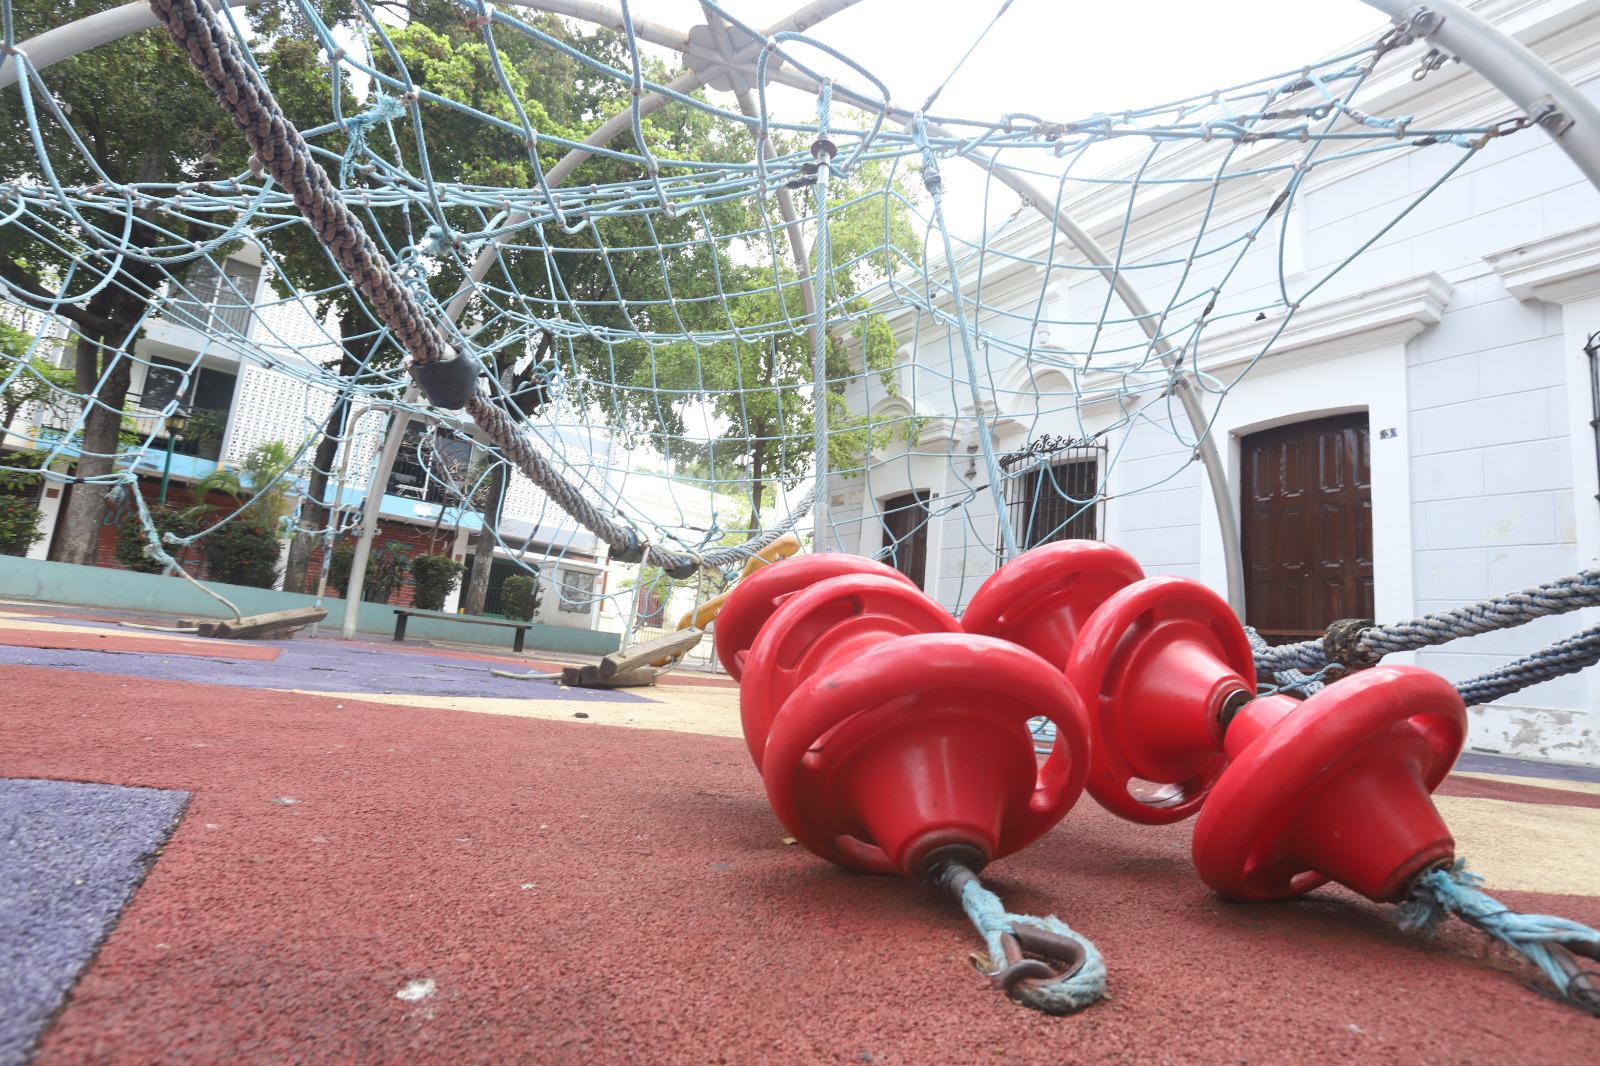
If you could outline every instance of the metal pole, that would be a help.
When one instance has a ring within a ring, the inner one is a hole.
[[[1454,0],[1364,0],[1370,5],[1442,50],[1456,56],[1501,91],[1542,127],[1596,187],[1600,189],[1600,109],[1526,46]]]
[[[169,426],[166,450],[158,502],[158,507],[165,507],[168,495],[169,481],[175,441],[172,432]]]
[[[372,478],[369,482],[363,503],[361,530],[354,549],[345,594],[345,612],[341,620],[341,637],[352,640],[356,635],[360,601],[364,590],[365,571],[381,510],[383,496],[404,435],[405,423],[410,415],[403,405],[414,404],[420,395],[415,386],[409,386],[397,407],[390,414],[384,443]]]

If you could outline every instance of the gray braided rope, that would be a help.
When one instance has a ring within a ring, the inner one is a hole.
[[[149,0],[150,6],[251,145],[257,166],[287,191],[316,234],[417,367],[459,358],[443,333],[404,284],[400,282],[378,248],[311,153],[296,127],[286,118],[256,69],[244,60],[223,23],[201,0]],[[694,552],[645,543],[639,533],[598,509],[582,489],[566,480],[549,460],[533,447],[514,420],[479,392],[464,408],[502,453],[576,521],[630,561],[640,559],[658,566],[674,577],[685,577],[701,566],[724,569],[742,562],[772,543],[811,509],[816,493],[808,492],[783,524],[737,546]]]
[[[1585,630],[1536,652],[1457,685],[1457,690],[1469,705],[1488,703],[1533,685],[1584,669],[1600,661],[1600,625]]]
[[[378,247],[348,208],[293,124],[288,121],[254,67],[244,61],[222,21],[200,0],[150,0],[150,5],[176,45],[185,52],[219,102],[245,136],[256,156],[252,163],[286,190],[321,241],[415,363],[424,365],[453,357],[454,349],[409,291],[394,275]]]
[[[1537,586],[1404,622],[1366,628],[1354,643],[1354,655],[1343,664],[1358,668],[1375,664],[1383,655],[1414,650],[1496,630],[1515,627],[1540,618],[1600,604],[1600,570],[1590,569]],[[1293,669],[1314,673],[1329,662],[1324,641],[1308,641],[1257,651],[1257,666],[1270,671]]]

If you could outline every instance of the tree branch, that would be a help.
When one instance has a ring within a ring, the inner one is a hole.
[[[111,331],[113,324],[110,320],[71,303],[61,303],[30,274],[8,257],[0,254],[0,275],[12,288],[12,295],[37,310],[57,314],[70,320],[84,331],[98,337]]]

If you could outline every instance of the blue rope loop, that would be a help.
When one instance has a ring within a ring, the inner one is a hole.
[[[989,976],[996,976],[1004,965],[1005,953],[1002,937],[1006,934],[1017,935],[1019,927],[1031,927],[1076,942],[1085,954],[1082,965],[1072,972],[1052,981],[1029,980],[1018,983],[1009,991],[1012,997],[1030,1008],[1053,1015],[1073,1014],[1107,998],[1107,973],[1103,958],[1093,943],[1052,914],[1042,918],[1007,912],[1000,898],[973,875],[960,888],[960,901],[966,915],[985,940],[988,954]]]
[[[1582,963],[1576,955],[1600,960],[1600,931],[1564,918],[1515,912],[1477,888],[1483,878],[1466,870],[1463,860],[1426,871],[1415,880],[1409,898],[1399,906],[1396,920],[1402,930],[1432,935],[1451,913],[1495,938],[1538,968],[1552,987],[1555,998],[1600,1017],[1600,965]]]

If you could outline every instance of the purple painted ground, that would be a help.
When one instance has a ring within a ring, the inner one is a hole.
[[[271,662],[178,655],[163,656],[157,652],[121,652],[45,649],[0,645],[0,665],[28,665],[92,671],[171,681],[188,681],[263,689],[300,689],[325,692],[400,693],[427,695],[498,697],[518,699],[593,702],[641,702],[640,697],[614,690],[568,690],[551,681],[518,681],[497,677],[490,672],[497,664],[431,654],[421,649],[401,653],[372,650],[357,643],[329,640],[294,639],[286,641],[258,642],[283,649],[280,657]]]
[[[1455,766],[1457,771],[1495,774],[1556,780],[1600,783],[1600,767],[1593,767],[1471,752],[1464,752]]]
[[[0,1066],[25,1063],[39,1037],[141,881],[153,856],[178,820],[190,796],[185,792],[61,781],[0,779]]]

